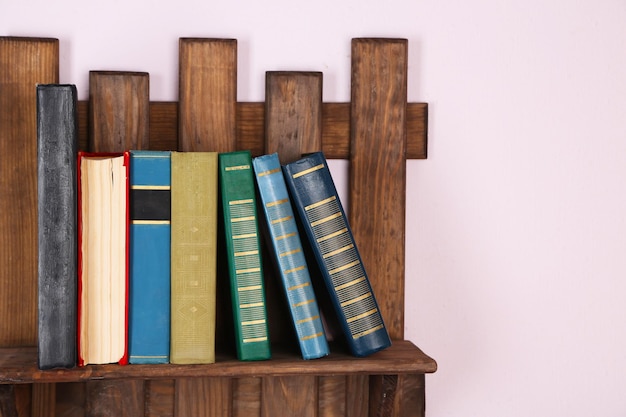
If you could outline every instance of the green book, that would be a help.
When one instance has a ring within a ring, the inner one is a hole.
[[[215,363],[217,230],[217,201],[218,197],[217,168],[217,152],[172,152],[171,157],[171,325],[170,362],[176,364]]]
[[[254,177],[250,151],[239,151],[219,154],[219,178],[221,189],[220,193],[223,213],[226,250],[230,283],[237,355],[240,360],[265,360],[271,357],[263,274]]]

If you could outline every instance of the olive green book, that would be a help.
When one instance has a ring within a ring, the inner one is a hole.
[[[225,244],[229,273],[236,349],[239,360],[264,360],[271,358],[271,353],[267,317],[266,303],[257,210],[255,184],[250,151],[238,151],[219,154],[219,173],[220,191],[224,223]]]
[[[172,152],[171,157],[171,325],[170,362],[177,364],[215,363],[216,289],[217,225],[218,179],[217,166],[217,152]]]

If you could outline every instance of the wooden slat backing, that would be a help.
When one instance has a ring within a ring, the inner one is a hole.
[[[37,309],[37,135],[36,110],[36,83],[57,83],[59,79],[59,43],[57,39],[0,37],[0,214],[0,318],[0,346],[36,345],[37,337],[36,313]]]
[[[302,154],[320,151],[322,143],[322,72],[275,72],[271,71],[266,73],[266,98],[265,121],[266,140],[265,153],[278,153],[281,164],[286,164],[301,158]]]
[[[89,114],[90,138],[90,151],[101,152],[111,148],[116,151],[148,149],[149,144],[149,123],[150,119],[149,90],[149,74],[144,72],[91,71],[89,75],[89,95],[90,99]]]
[[[327,159],[348,159],[350,151],[350,103],[322,103],[322,141],[321,148],[324,152]],[[264,143],[265,131],[265,103],[247,102],[238,102],[236,110],[237,118],[237,149],[249,149],[254,156],[265,153]],[[150,148],[154,150],[176,150],[178,145],[178,102],[150,102]],[[425,159],[427,155],[427,119],[428,105],[424,103],[407,103],[407,159]],[[79,149],[86,149],[88,132],[87,111],[88,103],[81,100],[78,104],[79,130]]]
[[[181,38],[179,42],[179,146],[180,151],[206,151],[227,152],[236,148],[237,42],[233,39],[215,39]]]
[[[405,217],[406,167],[406,109],[407,87],[407,41],[403,39],[361,39],[352,40],[351,147],[349,189],[349,217],[351,226],[386,325],[392,339],[402,339],[404,330]]]

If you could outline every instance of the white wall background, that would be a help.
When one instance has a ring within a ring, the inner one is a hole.
[[[61,82],[77,84],[81,100],[87,97],[88,70],[137,70],[151,73],[151,100],[177,100],[178,37],[237,37],[239,48],[238,100],[263,101],[265,70],[319,70],[324,72],[324,101],[349,101],[350,38],[365,35],[409,38],[409,102],[429,102],[429,159],[408,163],[408,195],[406,336],[439,361],[439,371],[427,377],[427,415],[433,417],[464,416],[496,417],[535,416],[626,416],[626,357],[626,0],[404,0],[232,1],[182,0],[161,3],[152,1],[0,0],[0,35],[58,37],[61,43]]]

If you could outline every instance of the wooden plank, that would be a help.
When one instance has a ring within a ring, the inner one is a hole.
[[[0,297],[0,317],[6,318],[0,321],[0,346],[35,345],[37,340],[37,136],[36,109],[36,83],[57,83],[59,79],[59,43],[57,39],[37,38],[0,37],[0,214]]]
[[[238,361],[232,354],[217,353],[216,363],[208,365],[179,365],[171,364],[123,366],[115,364],[92,365],[70,369],[58,369],[42,371],[37,368],[37,347],[11,348],[0,348],[0,384],[44,382],[71,382],[110,379],[162,379],[204,377],[253,377],[261,375],[278,376],[316,375],[377,374],[392,374],[431,373],[436,371],[437,363],[409,341],[395,340],[390,348],[357,360],[353,356],[332,348],[329,356],[311,361],[302,360],[299,354],[282,350],[278,346],[273,349],[271,360],[251,362]]]
[[[56,397],[56,384],[52,383],[36,383],[32,385],[32,400],[31,413],[32,417],[55,417]]]
[[[190,416],[199,417],[213,417],[230,416],[232,411],[232,391],[230,378],[183,378],[176,380],[175,409],[175,416],[180,417]]]
[[[396,399],[398,379],[398,375],[378,375],[370,377],[369,415],[371,417],[399,417]]]
[[[114,149],[109,152],[134,149],[148,149],[149,141],[149,118],[150,114],[149,95],[149,74],[144,72],[90,71],[89,76],[89,95],[90,99],[89,112],[89,122],[91,142],[89,150],[95,152],[103,152],[107,149]]]
[[[262,417],[281,416],[316,417],[318,400],[317,389],[317,381],[315,376],[269,377],[264,377],[263,385],[262,404]]]
[[[86,404],[85,417],[135,417],[144,415],[144,401],[143,381],[127,380],[116,380],[114,381],[98,381],[88,382],[86,386]]]
[[[236,120],[237,40],[231,39],[181,38],[179,42],[179,107],[180,111],[179,128],[179,151],[207,151],[226,152],[236,148]]]
[[[232,417],[261,417],[261,404],[262,382],[262,378],[258,377],[251,378],[233,378],[233,402]]]
[[[370,377],[366,375],[351,374],[346,376],[347,380],[346,412],[346,417],[353,417],[368,416],[369,410],[369,381]]]
[[[56,384],[56,415],[66,417],[85,417],[85,411],[86,385],[85,383],[72,382],[70,383],[60,383]]]
[[[405,219],[406,165],[406,106],[407,84],[407,56],[408,42],[404,39],[370,39],[361,38],[352,40],[352,105],[351,112],[352,122],[349,191],[349,219],[384,320],[392,339],[402,339],[404,330]]]
[[[400,417],[425,417],[425,374],[407,374],[398,376],[398,389],[396,395],[396,408]]]
[[[347,394],[347,376],[323,376],[318,378],[318,417],[342,417],[346,416]]]
[[[322,143],[321,148],[327,159],[349,159],[350,143],[350,103],[322,103]],[[249,149],[254,157],[265,153],[264,142],[265,130],[265,103],[256,103],[238,102],[236,111],[237,127],[237,144],[236,149]],[[150,149],[157,150],[176,150],[178,146],[178,102],[150,102]],[[427,121],[428,105],[424,103],[407,103],[407,159],[426,159],[427,141]],[[81,100],[78,104],[79,130],[79,149],[87,150],[88,124],[87,115],[88,103]]]
[[[175,381],[170,379],[166,380],[146,380],[144,385],[145,399],[145,412],[144,417],[174,417],[174,403]]]
[[[301,158],[302,154],[319,151],[322,147],[322,72],[304,72],[268,71],[266,75],[266,100],[265,121],[266,153],[278,153],[281,164],[286,164]]]

